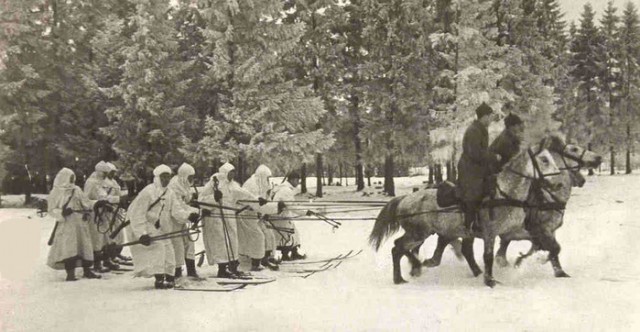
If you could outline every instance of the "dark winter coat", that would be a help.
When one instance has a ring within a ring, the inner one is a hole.
[[[496,171],[500,171],[508,161],[510,161],[520,150],[520,139],[514,135],[509,131],[505,129],[492,143],[488,149],[493,153],[501,156],[501,160],[497,163],[497,167]]]
[[[483,198],[487,188],[488,177],[493,173],[497,163],[497,159],[495,154],[489,151],[488,145],[488,130],[476,119],[467,129],[464,135],[463,142],[463,151],[458,164],[459,175],[458,182],[458,197],[463,201],[468,202],[479,201]]]

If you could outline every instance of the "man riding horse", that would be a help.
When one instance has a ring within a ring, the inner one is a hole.
[[[463,151],[458,164],[459,178],[457,184],[457,193],[460,200],[465,219],[465,227],[471,232],[471,227],[478,219],[478,212],[483,198],[487,193],[490,181],[490,177],[495,171],[496,167],[502,158],[501,155],[490,151],[488,142],[489,138],[488,132],[488,128],[494,117],[493,109],[484,102],[476,109],[477,119],[469,126],[465,132],[463,140]]]

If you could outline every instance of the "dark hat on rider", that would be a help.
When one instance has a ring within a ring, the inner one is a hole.
[[[475,110],[478,119],[482,118],[483,116],[492,114],[493,113],[493,109],[488,105],[484,102]]]
[[[288,173],[290,174],[287,175],[287,179],[300,179],[301,177],[298,171],[294,170]]]
[[[513,113],[511,113],[505,117],[504,122],[504,123],[507,128],[515,126],[521,124],[523,124],[523,122],[520,117]]]

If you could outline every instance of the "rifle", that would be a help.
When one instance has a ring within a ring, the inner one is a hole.
[[[56,221],[56,223],[53,229],[47,244],[50,246],[52,245],[55,237],[55,234],[59,225],[59,221]],[[63,213],[68,206],[68,205],[73,197],[73,196],[75,192],[75,187],[74,187],[69,198],[63,206],[62,209]],[[65,217],[64,217],[65,219],[67,218]]]

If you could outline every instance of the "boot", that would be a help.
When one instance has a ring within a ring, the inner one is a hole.
[[[282,256],[281,260],[284,261],[290,261],[292,260],[289,254],[291,250],[287,248],[288,249],[283,248],[282,250],[281,248]]]
[[[230,272],[227,268],[229,264],[227,263],[222,263],[218,264],[218,269],[217,278],[236,278],[236,276]]]
[[[264,267],[261,266],[261,260],[259,259],[251,259],[251,267],[250,271],[254,272],[258,272],[264,270]]]
[[[73,259],[69,259],[65,260],[65,269],[67,274],[66,281],[76,281],[75,272],[76,264],[76,260],[75,258]]]
[[[103,268],[102,263],[102,253],[98,251],[94,251],[94,261],[93,265],[94,267],[94,271],[98,272],[99,273],[105,273],[110,271],[111,270],[107,268]]]
[[[94,274],[91,270],[91,265],[92,267],[93,263],[92,261],[85,261],[84,260],[83,265],[84,278],[91,279],[99,279],[102,277],[99,275]]]
[[[163,274],[156,274],[155,277],[155,281],[154,285],[155,289],[165,289],[164,278],[165,280],[165,275]]]
[[[293,248],[291,256],[291,260],[302,260],[306,259],[306,255],[299,254],[298,251],[298,250],[300,246],[299,245]]]
[[[121,267],[117,264],[111,261],[111,259],[107,258],[106,257],[103,261],[104,265],[105,268],[113,271],[114,270],[119,270],[120,268]]]
[[[279,266],[275,263],[274,263],[270,260],[271,252],[272,251],[265,251],[265,256],[262,258],[261,263],[264,266],[268,268],[273,271],[275,271],[279,270]]]
[[[250,274],[242,271],[238,270],[239,264],[240,264],[238,260],[236,260],[229,263],[229,271],[233,274],[239,277],[245,277],[250,276]]]
[[[171,289],[175,287],[175,280],[174,276],[168,275],[168,273],[165,277],[164,288],[167,289]]]
[[[187,276],[190,277],[197,279],[201,279],[199,275],[198,275],[196,271],[196,267],[195,260],[193,259],[185,259],[185,262],[187,270]]]
[[[176,267],[175,269],[175,273],[174,275],[175,279],[181,278],[182,276],[182,268],[180,267]]]

